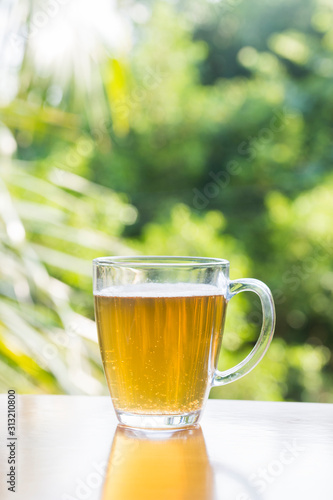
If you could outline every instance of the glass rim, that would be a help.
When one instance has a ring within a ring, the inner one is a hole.
[[[219,266],[228,267],[230,263],[228,260],[224,259],[208,257],[182,256],[172,256],[146,255],[142,256],[106,256],[93,259],[93,265],[96,266],[125,267],[181,267],[210,267]]]

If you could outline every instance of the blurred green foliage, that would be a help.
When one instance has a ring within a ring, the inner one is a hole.
[[[65,6],[35,29],[42,7],[33,2],[30,10],[19,2],[14,12],[2,7],[8,23],[2,51],[4,92],[0,102],[1,199],[0,208],[1,254],[0,289],[0,390],[13,386],[22,392],[102,394],[106,392],[96,340],[90,277],[91,259],[100,255],[131,254],[201,255],[228,258],[231,262],[231,278],[255,277],[266,282],[275,296],[277,315],[276,336],[264,360],[250,375],[229,386],[214,389],[210,397],[333,402],[333,366],[331,354],[333,343],[333,225],[332,125],[333,121],[333,5],[327,0],[287,0],[203,2],[198,0],[173,4],[161,2],[119,5],[117,17],[124,44],[113,45],[103,38],[96,14],[102,1],[94,7],[87,45],[79,25],[72,24],[73,36],[65,38],[64,18],[70,14]],[[248,354],[257,338],[261,317],[257,298],[243,294],[230,302],[219,368],[230,368]],[[39,52],[45,42],[44,60]],[[128,29],[132,43],[123,35]]]

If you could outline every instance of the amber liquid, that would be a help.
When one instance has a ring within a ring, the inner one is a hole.
[[[217,288],[209,285],[176,284],[161,285],[153,283],[128,287],[118,287],[102,290],[99,295],[95,295],[95,306],[99,340],[104,368],[113,403],[116,409],[134,414],[179,414],[190,413],[200,410],[209,390],[209,385],[216,365],[221,343],[225,311],[225,297],[217,292]]]
[[[102,496],[102,500],[209,500],[215,499],[213,471],[208,458],[203,435],[200,426],[190,431],[180,431],[155,439],[142,436],[138,433],[134,434],[126,428],[118,427],[114,439],[109,460]]]

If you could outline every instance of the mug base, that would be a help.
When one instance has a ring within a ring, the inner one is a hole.
[[[121,424],[128,427],[140,429],[161,430],[165,430],[182,429],[196,425],[200,419],[201,411],[198,411],[191,413],[175,415],[141,414],[128,413],[116,410],[117,417],[120,423]]]

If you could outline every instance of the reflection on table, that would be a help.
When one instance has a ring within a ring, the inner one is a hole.
[[[189,430],[155,432],[148,432],[133,430],[118,426],[112,444],[104,486],[102,500],[125,500],[130,499],[143,500],[213,500],[214,496],[213,472],[208,457],[201,427],[197,426]]]

